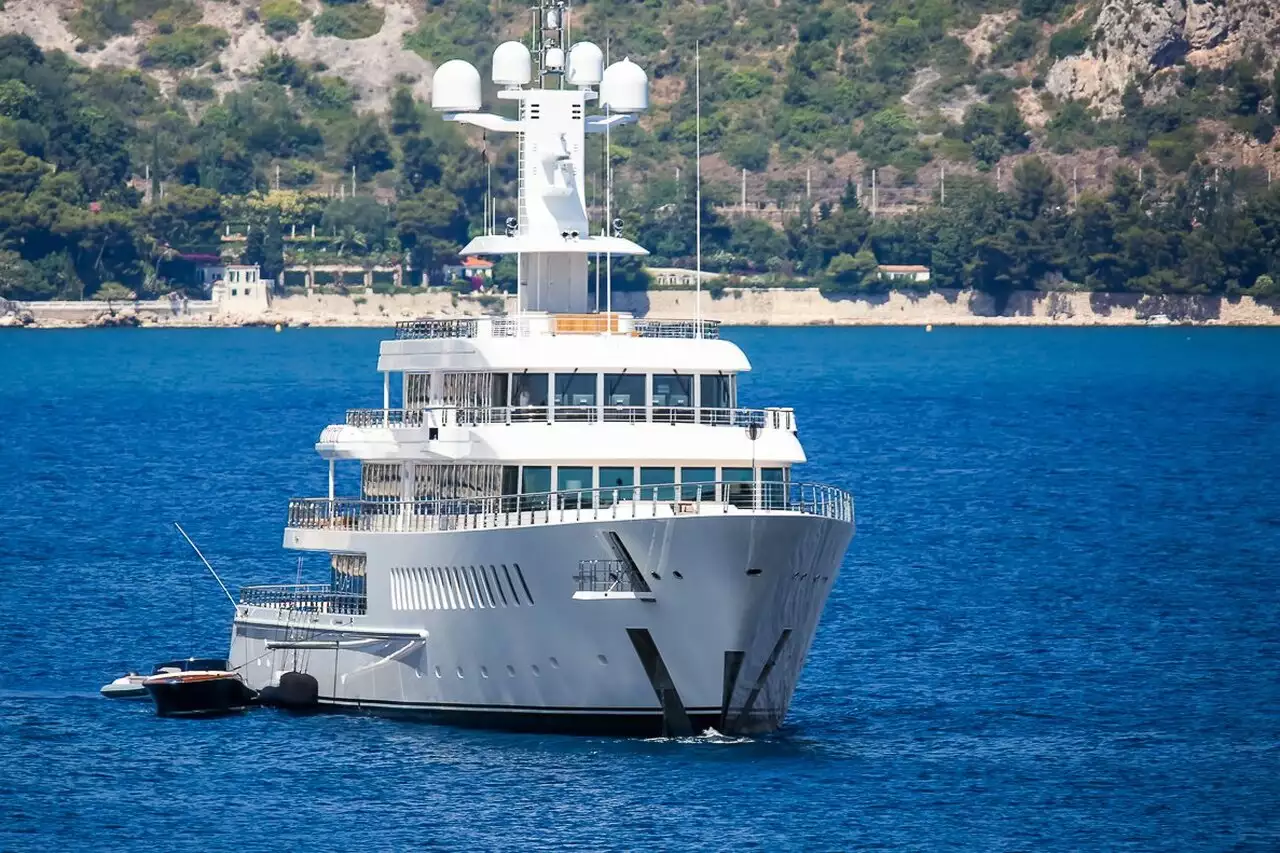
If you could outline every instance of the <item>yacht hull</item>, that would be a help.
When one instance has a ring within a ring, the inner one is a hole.
[[[598,521],[511,528],[424,533],[290,530],[286,545],[367,555],[367,612],[358,616],[241,605],[233,626],[229,659],[254,690],[275,683],[285,671],[304,672],[317,680],[321,705],[399,714],[413,713],[456,724],[528,730],[648,735],[685,734],[711,728],[727,733],[763,733],[781,726],[823,608],[854,529],[850,522],[799,513],[738,513],[720,515]],[[636,594],[580,590],[579,561],[616,559],[619,544],[649,586]]]

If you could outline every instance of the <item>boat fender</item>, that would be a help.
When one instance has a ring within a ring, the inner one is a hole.
[[[263,688],[259,697],[259,702],[264,705],[289,709],[306,709],[318,706],[319,682],[311,675],[290,670],[280,676],[278,685]]]

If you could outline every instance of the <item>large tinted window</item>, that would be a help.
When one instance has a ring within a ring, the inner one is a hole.
[[[730,390],[730,377],[722,375],[701,375],[700,380],[700,400],[702,408],[711,408],[726,409],[731,407]]]
[[[546,493],[551,491],[551,468],[547,466],[523,466],[521,474],[521,508],[526,509],[538,509],[545,508],[547,504]]]
[[[609,506],[615,501],[634,500],[634,469],[630,467],[616,467],[600,466],[599,473],[600,501],[602,506]]]
[[[642,467],[640,470],[641,500],[675,500],[675,488],[673,484],[675,479],[675,469],[671,467]],[[666,486],[662,488],[643,488],[646,486]]]
[[[604,401],[607,406],[638,407],[645,407],[645,376],[641,374],[605,374]]]
[[[658,374],[654,376],[653,399],[655,406],[688,407],[692,405],[691,376]]]
[[[555,402],[557,406],[594,406],[596,395],[596,374],[557,374],[556,379],[556,393]]]
[[[694,500],[698,499],[711,501],[715,499],[715,491],[716,469],[711,467],[683,467],[681,471],[681,500]]]
[[[761,499],[763,508],[776,509],[786,508],[786,487],[784,481],[784,468],[761,468]]]
[[[727,467],[722,469],[721,479],[726,482],[724,500],[732,505],[745,508],[751,508],[754,504],[754,472],[752,468],[733,468]]]
[[[592,467],[560,466],[557,470],[557,490],[562,507],[592,506],[592,479],[593,471]]]
[[[669,374],[658,374],[653,376],[653,421],[658,422],[689,422],[693,420],[692,376]]]
[[[548,374],[513,374],[511,384],[511,392],[512,420],[545,420],[547,415],[548,395]]]

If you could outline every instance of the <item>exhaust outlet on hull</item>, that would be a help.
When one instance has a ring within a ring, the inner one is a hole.
[[[662,708],[662,737],[688,737],[694,735],[693,726],[683,703],[649,631],[642,628],[627,628],[627,632]]]

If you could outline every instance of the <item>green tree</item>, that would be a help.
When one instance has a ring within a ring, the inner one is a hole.
[[[374,175],[392,169],[394,165],[389,138],[375,116],[366,116],[359,121],[352,136],[347,144],[345,165],[348,170],[354,168],[358,179],[362,181],[370,180]]]
[[[43,300],[55,296],[55,290],[36,267],[16,252],[0,250],[0,298],[16,300]]]
[[[468,223],[465,211],[456,196],[438,187],[429,187],[416,194],[400,198],[395,209],[395,228],[400,244],[407,253],[412,267],[425,272],[432,281],[439,283],[439,267],[454,257],[467,238]]]
[[[390,122],[391,132],[397,136],[420,132],[422,127],[421,118],[418,105],[410,89],[406,86],[399,86],[393,93],[390,103]]]
[[[157,244],[184,251],[215,251],[220,244],[219,231],[221,220],[221,200],[217,190],[193,186],[171,185],[159,200],[147,209],[144,221],[146,231]]]

